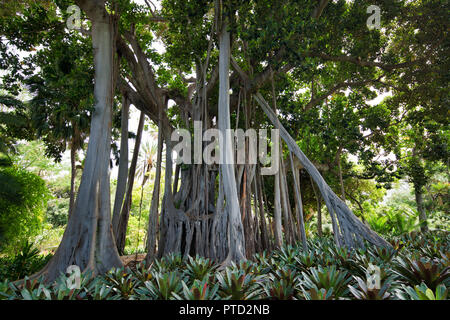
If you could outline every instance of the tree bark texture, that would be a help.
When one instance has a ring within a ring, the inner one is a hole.
[[[45,267],[33,276],[37,277],[42,275],[46,281],[52,282],[71,265],[78,265],[82,271],[91,270],[95,274],[102,274],[114,267],[122,266],[114,240],[111,223],[109,169],[112,109],[114,90],[114,54],[114,27],[110,17],[106,17],[95,10],[88,12],[92,22],[92,38],[94,53],[95,79],[94,94],[96,102],[91,121],[91,130],[84,168],[77,197],[72,215],[69,220],[61,242],[55,254]],[[86,4],[83,0],[80,4]]]

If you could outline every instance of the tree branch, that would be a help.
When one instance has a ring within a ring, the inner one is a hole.
[[[362,60],[358,57],[348,56],[344,55],[338,56],[334,56],[323,53],[309,52],[311,53],[307,53],[307,57],[318,57],[325,60],[329,61],[342,62],[347,62],[355,64],[360,66],[367,67],[377,67],[383,70],[388,71],[392,71],[396,69],[405,68],[419,63],[422,59],[417,60],[413,61],[396,64],[385,64],[378,62]]]
[[[312,16],[314,19],[318,19],[321,15],[323,11],[327,5],[329,1],[330,0],[318,0],[319,3],[315,10],[313,12]]]
[[[305,111],[307,111],[318,104],[332,94],[341,89],[350,87],[361,86],[370,83],[374,82],[378,82],[382,77],[381,75],[379,78],[359,81],[353,82],[343,82],[336,85],[329,90],[325,93],[317,97],[311,99],[309,103],[305,106]]]
[[[75,2],[86,14],[91,20],[103,20],[107,17],[109,17],[109,15],[105,9],[105,0],[76,0]]]
[[[150,19],[150,21],[157,22],[164,22],[168,21],[164,18],[156,15],[156,7],[151,1],[147,0],[145,0],[145,2],[150,11],[152,15],[152,16]],[[153,5],[153,10],[152,8]]]

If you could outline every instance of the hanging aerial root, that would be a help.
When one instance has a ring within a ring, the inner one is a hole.
[[[325,181],[317,169],[305,155],[298,146],[296,142],[282,125],[273,111],[260,93],[256,93],[254,97],[275,127],[279,128],[281,136],[287,145],[289,150],[294,154],[317,185],[320,191],[332,218],[334,213],[338,221],[333,222],[335,241],[338,246],[344,245],[348,247],[359,247],[363,246],[362,239],[366,240],[372,244],[381,247],[392,247],[389,243],[361,222],[348,207],[331,189]],[[338,222],[339,226],[335,226]]]

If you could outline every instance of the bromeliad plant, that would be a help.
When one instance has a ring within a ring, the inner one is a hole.
[[[284,245],[286,246],[282,246],[279,250],[274,253],[273,257],[277,263],[278,262],[281,265],[285,265],[293,267],[296,263],[296,258],[299,254],[299,247],[296,248],[291,245]]]
[[[238,264],[232,262],[230,267],[234,270],[242,270],[244,273],[256,275],[260,276],[268,274],[272,269],[267,265],[261,265],[252,261],[248,260],[244,260],[246,261],[242,261]],[[270,263],[274,264],[274,260],[272,258],[269,263]],[[277,266],[278,268],[278,266],[275,262],[275,266]]]
[[[354,279],[358,282],[358,287],[348,286],[350,291],[357,300],[385,300],[389,299],[390,295],[387,291],[391,285],[391,281],[384,281],[380,288],[370,288],[364,280],[359,277],[354,276]]]
[[[139,285],[143,285],[146,281],[149,281],[153,279],[152,269],[152,265],[148,266],[145,260],[144,260],[135,267],[132,271],[135,278],[139,284]]]
[[[350,274],[356,275],[363,276],[365,271],[364,268],[364,264],[359,263],[355,261],[354,257],[357,256],[359,252],[349,250],[344,247],[337,248],[339,247],[330,246],[328,250],[329,252],[327,261],[331,260],[332,261],[331,265],[338,265],[342,269],[346,270]],[[330,265],[330,263],[326,263],[324,265]]]
[[[442,284],[437,286],[436,290],[434,292],[423,283],[422,284],[414,287],[414,288],[402,285],[403,290],[397,290],[397,296],[402,300],[446,300],[448,295],[448,289]]]
[[[37,279],[31,280],[26,276],[22,284],[18,285],[11,282],[6,287],[6,283],[3,284],[0,294],[4,299],[11,300],[52,300],[52,295],[50,289],[50,287],[45,285],[41,279]]]
[[[124,269],[122,268],[116,268],[118,269],[113,269],[105,275],[104,279],[107,286],[111,287],[114,292],[121,297],[126,300],[135,298],[134,297],[135,290],[137,286],[137,282],[133,274],[129,268]]]
[[[305,300],[333,300],[333,287],[328,290],[327,290],[323,288],[319,289],[316,287],[314,287],[307,290],[302,289],[303,293],[303,296]]]
[[[233,268],[234,267],[227,267],[224,273],[217,273],[216,277],[219,284],[219,295],[223,298],[234,300],[250,300],[257,299],[261,298],[262,289],[260,283],[262,280],[262,276],[257,276],[251,273],[246,273],[245,271]]]
[[[219,286],[217,283],[214,286],[210,287],[207,280],[200,281],[196,279],[190,289],[189,288],[184,281],[182,281],[183,291],[183,297],[173,291],[172,295],[178,300],[219,300],[217,293]]]
[[[87,299],[90,300],[120,300],[122,296],[115,294],[115,292],[111,286],[107,286],[101,278],[97,278],[92,281],[87,288]]]
[[[268,299],[275,300],[293,300],[298,290],[298,276],[295,271],[292,270],[285,266],[281,269],[277,270],[274,274],[269,274],[269,279],[264,285],[264,290]]]
[[[391,261],[394,257],[396,253],[396,250],[392,248],[383,248],[375,247],[368,251],[371,256],[376,260],[379,260],[381,264],[382,263],[387,263]]]
[[[450,276],[450,267],[443,266],[442,264],[432,261],[427,261],[424,259],[412,259],[408,257],[397,257],[393,272],[398,275],[399,279],[406,284],[419,285],[423,282],[426,286],[432,290],[436,290],[437,286],[441,284],[449,286]]]
[[[188,262],[186,265],[186,269],[185,273],[192,281],[199,280],[201,281],[209,277],[214,274],[218,267],[218,265],[209,259],[197,256],[195,258],[191,257],[188,258]]]
[[[338,298],[343,297],[347,295],[349,290],[347,286],[351,280],[346,271],[338,271],[335,266],[327,267],[318,266],[317,268],[312,268],[306,273],[302,271],[303,279],[302,285],[307,289],[323,289],[327,290],[333,289],[333,294],[334,298]]]
[[[44,283],[42,279],[25,279],[20,282],[0,281],[0,299],[21,300],[66,300],[167,299],[210,300],[215,299],[235,299],[239,300],[256,299],[296,299],[319,300],[344,299],[376,300],[380,299],[429,299],[433,300],[448,299],[450,257],[448,233],[437,239],[434,235],[409,234],[392,240],[396,251],[378,249],[368,246],[354,250],[349,250],[336,247],[331,239],[312,239],[308,241],[308,250],[303,250],[301,244],[294,246],[286,246],[277,251],[255,255],[254,259],[249,259],[220,270],[215,261],[199,257],[183,257],[176,253],[155,261],[150,265],[143,263],[135,265],[133,269],[127,268],[114,269],[106,274],[93,277],[87,273],[81,274],[81,286],[75,289],[69,284],[71,279],[64,275],[51,284]],[[371,289],[365,280],[375,269],[380,282],[379,289]]]
[[[296,268],[301,272],[305,272],[310,268],[316,265],[317,265],[318,261],[319,252],[313,249],[310,250],[301,252],[299,256],[295,257],[296,263]]]
[[[156,261],[154,267],[157,271],[162,272],[180,271],[185,269],[186,263],[186,261],[184,260],[182,255],[178,253],[170,253],[162,258],[158,261]]]
[[[182,290],[182,278],[180,272],[172,271],[174,272],[164,273],[155,272],[153,275],[154,280],[150,281],[146,281],[144,284],[145,286],[136,289],[136,293],[139,299],[146,300],[165,300],[174,299],[174,294],[179,294]]]
[[[9,300],[82,300],[87,299],[87,289],[93,278],[91,272],[86,272],[81,274],[79,286],[74,285],[70,279],[63,274],[51,285],[47,284],[43,281],[43,277],[36,279],[29,279],[28,277],[16,284],[13,283],[9,283],[9,290],[0,294],[5,298]]]

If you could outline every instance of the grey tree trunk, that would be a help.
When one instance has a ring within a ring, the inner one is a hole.
[[[117,184],[114,202],[112,224],[114,233],[116,233],[118,228],[119,220],[122,207],[127,184],[128,162],[128,155],[129,151],[128,146],[128,125],[129,105],[129,101],[125,95],[124,96],[122,101],[121,122],[121,135],[120,154]]]
[[[231,128],[230,121],[229,73],[230,57],[230,34],[227,28],[227,23],[224,23],[219,38],[219,92],[218,115],[218,126],[223,138],[223,148],[220,153],[220,157],[221,161],[220,168],[222,175],[226,205],[228,214],[228,223],[229,231],[228,236],[230,245],[227,259],[225,264],[231,261],[237,261],[245,259],[245,242],[237,192],[235,177],[234,162],[234,154],[232,146],[232,138],[229,129]]]
[[[172,191],[172,177],[173,173],[172,144],[170,140],[170,134],[164,133],[164,139],[166,142],[166,155],[165,174],[164,193],[161,216],[160,237],[158,255],[159,258],[167,254],[175,252],[181,253],[182,230],[183,224],[187,224],[188,219],[185,213],[181,210],[176,208],[174,204],[174,197]]]
[[[45,281],[52,282],[71,265],[78,265],[82,271],[90,270],[97,274],[105,273],[113,267],[123,266],[115,245],[112,231],[111,220],[109,171],[112,107],[114,91],[113,55],[114,51],[114,28],[109,16],[103,14],[103,10],[98,11],[98,7],[92,7],[93,2],[79,1],[77,3],[86,11],[92,22],[92,40],[94,52],[95,79],[94,94],[96,102],[91,121],[91,132],[80,186],[73,213],[69,220],[61,242],[55,254],[46,266],[32,277],[44,276]],[[102,8],[103,1],[94,2]]]

